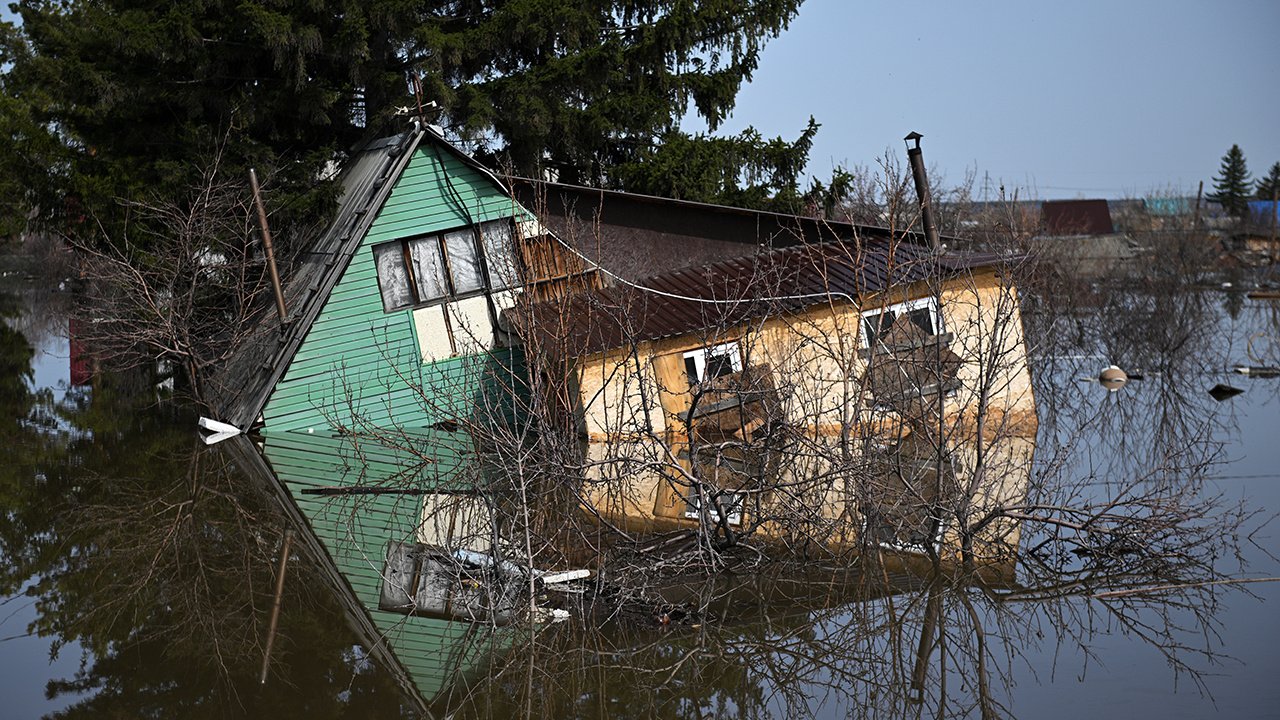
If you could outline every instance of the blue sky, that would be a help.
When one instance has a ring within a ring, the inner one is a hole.
[[[829,176],[833,164],[871,165],[888,149],[904,157],[902,137],[914,129],[922,133],[926,161],[952,185],[975,167],[979,186],[985,177],[1043,198],[1143,196],[1152,190],[1173,187],[1193,195],[1200,179],[1210,186],[1222,156],[1233,143],[1241,145],[1255,179],[1280,158],[1280,1],[1072,1],[887,2],[876,0],[807,0],[789,30],[768,45],[752,81],[740,94],[736,112],[720,131],[733,133],[751,124],[768,136],[797,137],[811,114],[822,124],[811,158],[810,173]]]

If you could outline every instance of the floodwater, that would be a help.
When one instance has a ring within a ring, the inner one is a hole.
[[[1159,553],[1147,555],[1063,543],[1060,525],[1026,526],[1017,582],[994,588],[940,578],[897,579],[874,587],[831,583],[829,568],[798,578],[733,578],[687,592],[713,598],[705,622],[670,624],[573,619],[506,642],[513,648],[456,685],[431,708],[465,717],[1160,717],[1280,717],[1280,583],[1229,584],[1221,580],[1280,577],[1280,524],[1266,522],[1280,507],[1280,381],[1229,374],[1230,365],[1280,360],[1280,309],[1207,289],[1155,296],[1126,292],[1075,314],[1047,318],[1028,309],[1041,422],[1032,494],[1045,508],[1110,502]],[[413,717],[417,712],[388,671],[367,657],[313,557],[294,553],[266,684],[259,683],[282,530],[287,522],[270,494],[198,444],[193,414],[156,404],[152,387],[124,377],[102,377],[93,389],[74,387],[61,297],[18,284],[0,292],[6,321],[0,332],[0,426],[5,454],[0,480],[0,694],[3,717]],[[1113,361],[1145,373],[1116,393],[1081,379]],[[1221,402],[1206,392],[1219,382],[1245,391]],[[1187,579],[1217,583],[1185,588]]]

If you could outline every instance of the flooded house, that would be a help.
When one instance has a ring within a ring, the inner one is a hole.
[[[544,568],[507,538],[494,489],[511,469],[497,459],[549,419],[532,412],[531,393],[562,390],[549,407],[574,428],[576,510],[595,521],[648,530],[716,525],[725,537],[749,531],[774,541],[848,547],[869,536],[885,547],[915,551],[961,544],[959,528],[941,521],[940,505],[961,503],[981,526],[976,554],[1006,560],[1017,543],[1017,527],[981,512],[1024,495],[1036,422],[1013,283],[1002,257],[934,252],[919,236],[852,224],[526,180],[499,179],[427,126],[370,143],[350,157],[342,176],[337,216],[285,276],[283,318],[264,310],[260,325],[211,383],[216,403],[203,423],[247,471],[280,487],[314,555],[324,559],[367,639],[400,666],[404,684],[427,701],[501,641],[501,628],[532,606],[531,588],[562,579],[567,568]],[[481,430],[504,423],[517,429],[499,442]]]
[[[1011,559],[1018,540],[1017,523],[1004,518],[969,539],[939,518],[959,503],[975,515],[1020,502],[1026,493],[1037,421],[1015,288],[1008,277],[1006,259],[993,255],[942,255],[916,243],[849,229],[847,239],[787,247],[628,281],[533,306],[528,321],[544,354],[569,359],[574,410],[584,442],[583,501],[608,522],[630,529],[671,530],[711,525],[730,535],[747,531],[781,542],[851,547],[868,538],[881,547],[910,551],[959,547],[963,540],[979,556],[996,563]]]
[[[1071,269],[1072,273],[1087,277],[1104,274],[1118,263],[1137,257],[1140,250],[1129,236],[1115,227],[1109,202],[1104,199],[1045,200],[1042,204],[1040,230],[1036,243],[1046,258]]]

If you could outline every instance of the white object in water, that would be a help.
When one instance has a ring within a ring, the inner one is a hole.
[[[198,420],[198,427],[213,434],[202,437],[205,445],[213,445],[229,438],[240,434],[240,430],[234,426],[229,424],[214,420],[202,416]]]
[[[1111,365],[1099,372],[1098,381],[1111,392],[1117,391],[1128,382],[1128,375],[1120,367]]]
[[[546,573],[541,575],[541,579],[545,585],[557,584],[590,577],[591,571],[587,569],[574,570],[555,573]]]

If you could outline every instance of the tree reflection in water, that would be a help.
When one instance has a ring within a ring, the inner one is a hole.
[[[23,590],[39,613],[29,632],[52,638],[54,651],[76,642],[86,653],[74,677],[50,680],[48,697],[83,696],[54,717],[223,717],[227,716],[328,717],[343,715],[394,717],[407,714],[398,691],[385,672],[366,661],[329,592],[318,588],[306,557],[292,563],[269,682],[260,688],[258,680],[283,518],[270,493],[249,485],[225,460],[201,447],[191,431],[195,417],[156,403],[149,383],[133,377],[103,376],[90,391],[72,389],[60,400],[51,392],[29,390],[31,349],[22,335],[0,324],[5,461],[0,468],[0,535],[0,594],[10,598]]]
[[[1064,660],[1089,659],[1096,634],[1121,631],[1164,654],[1175,676],[1203,688],[1203,672],[1224,653],[1215,640],[1222,600],[1248,588],[1208,584],[1242,575],[1241,548],[1261,519],[1251,507],[1226,502],[1206,483],[1227,459],[1222,452],[1233,421],[1204,391],[1226,363],[1246,358],[1245,340],[1256,333],[1278,336],[1276,311],[1246,306],[1229,316],[1218,294],[1151,287],[1086,295],[1050,312],[1031,297],[1025,319],[1034,347],[1040,427],[1030,499],[1018,513],[1024,525],[1019,560],[1013,579],[946,570],[890,554],[861,558],[851,570],[778,564],[748,573],[680,583],[670,578],[647,589],[653,613],[623,613],[604,605],[566,623],[521,629],[524,640],[493,662],[488,674],[457,684],[436,705],[464,717],[915,716],[1001,716],[1018,712],[1012,686],[1018,668],[1061,652]],[[308,556],[292,562],[269,683],[256,684],[284,517],[269,491],[254,487],[219,455],[194,443],[191,417],[138,399],[150,397],[146,384],[104,376],[91,394],[71,392],[63,401],[28,389],[30,345],[6,326],[0,330],[7,460],[0,472],[0,551],[6,559],[0,582],[7,597],[27,584],[40,612],[33,631],[89,650],[81,672],[50,684],[49,693],[92,693],[56,716],[404,716],[412,714],[387,673],[366,660],[344,628],[343,613]],[[1111,361],[1147,373],[1118,394],[1075,381]],[[1258,364],[1280,362],[1275,341],[1253,347]],[[694,611],[666,626],[657,619],[671,606]]]

